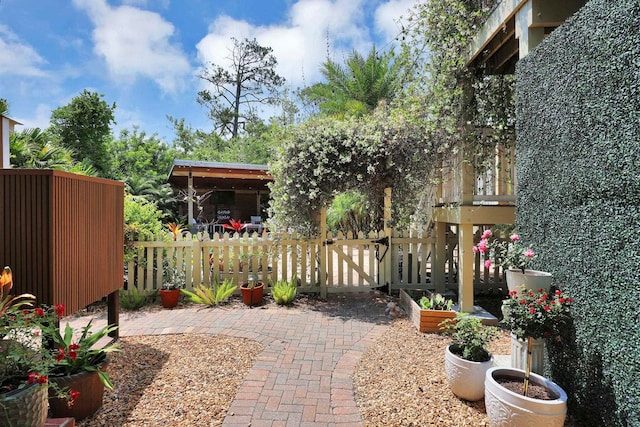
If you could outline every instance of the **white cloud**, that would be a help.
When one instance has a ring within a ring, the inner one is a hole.
[[[374,20],[376,30],[384,35],[387,41],[392,41],[400,32],[402,28],[399,22],[401,16],[406,18],[410,9],[415,5],[415,0],[391,0],[380,5],[376,10]]]
[[[170,41],[175,32],[174,26],[156,13],[129,6],[111,7],[103,0],[74,0],[74,4],[87,12],[95,27],[93,31],[94,52],[105,60],[110,75],[119,82],[131,82],[140,76],[152,79],[165,92],[174,93],[181,89],[191,69],[188,60],[180,47]]]
[[[197,44],[198,58],[205,65],[212,62],[223,66],[227,64],[226,58],[232,45],[231,37],[241,40],[256,38],[259,44],[273,48],[273,52],[278,61],[277,72],[287,79],[287,84],[293,88],[314,83],[320,79],[319,67],[326,58],[328,44],[331,56],[341,61],[344,54],[352,49],[367,51],[370,47],[371,42],[365,20],[363,9],[364,0],[299,0],[291,6],[285,24],[256,26],[228,16],[219,16],[209,27],[209,33]]]
[[[52,108],[51,106],[44,104],[38,104],[35,109],[35,114],[31,117],[20,117],[15,119],[21,123],[22,123],[22,126],[16,128],[17,131],[35,128],[45,129],[49,127]]]
[[[24,43],[6,26],[0,24],[0,75],[11,75],[35,77],[42,77],[48,74],[39,67],[46,62],[32,47]]]

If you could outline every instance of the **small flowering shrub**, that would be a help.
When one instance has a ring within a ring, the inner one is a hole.
[[[511,291],[507,300],[503,304],[505,316],[502,322],[520,339],[524,340],[529,337],[536,339],[558,335],[568,319],[571,305],[573,300],[565,294],[558,290],[551,294],[541,290],[537,292],[531,291]]]
[[[531,248],[525,248],[520,242],[520,238],[518,234],[512,234],[508,241],[501,241],[497,239],[490,240],[492,234],[492,230],[485,230],[482,235],[481,240],[473,249],[474,254],[480,253],[485,257],[484,265],[487,269],[494,265],[507,269],[515,268],[519,269],[524,273],[536,255]]]

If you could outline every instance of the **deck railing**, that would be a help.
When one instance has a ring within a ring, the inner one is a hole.
[[[444,162],[441,182],[438,189],[437,203],[441,205],[454,204],[514,204],[516,199],[515,148],[507,148],[499,145],[486,155],[476,157],[472,162],[463,159],[461,154],[450,157]]]

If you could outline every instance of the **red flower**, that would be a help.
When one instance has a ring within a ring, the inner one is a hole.
[[[572,298],[567,298],[566,301],[568,303],[572,303],[573,302]]]
[[[69,350],[71,351],[75,351],[80,349],[80,346],[78,344],[74,343],[75,344],[70,344],[69,346]]]
[[[234,232],[239,232],[243,230],[245,227],[244,223],[243,225],[240,220],[236,220],[230,219],[229,224],[223,224],[224,229],[230,229],[236,231]]]
[[[33,373],[33,372],[28,374],[28,384],[31,385],[35,384],[36,383],[39,376],[39,374],[37,373]]]
[[[43,309],[38,307],[39,308],[35,308],[35,311],[38,316],[44,316],[44,314],[45,314]]]
[[[70,407],[74,405],[78,398],[80,394],[77,390],[71,390],[68,402],[68,406]]]
[[[64,359],[65,357],[65,349],[63,348],[59,348],[58,351],[58,353],[56,357],[56,361],[60,361]]]
[[[550,309],[551,308],[547,305],[546,305],[543,307],[545,311],[549,311]]]
[[[559,298],[558,300],[562,305],[565,301],[565,299],[563,298]]]
[[[531,307],[529,310],[530,313],[533,314],[535,313],[535,308]]]
[[[48,377],[45,375],[40,375],[37,380],[38,384],[42,385],[47,383]]]
[[[70,351],[68,355],[69,355],[69,356],[72,360],[76,360],[77,356],[77,352],[74,351]]]
[[[509,295],[513,297],[513,296],[517,295],[518,291],[514,290],[512,291],[511,292],[510,290]]]
[[[58,316],[63,316],[65,310],[65,306],[61,304],[57,305],[55,305],[54,308]]]
[[[560,290],[556,290],[555,293],[557,295],[561,295],[561,291]]]
[[[522,299],[521,301],[520,299],[520,304],[524,305],[525,303],[526,305],[526,300]]]

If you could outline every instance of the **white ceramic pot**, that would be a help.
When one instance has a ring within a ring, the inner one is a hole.
[[[493,366],[493,355],[488,362],[474,362],[466,360],[452,353],[448,345],[445,352],[445,370],[449,386],[452,391],[457,397],[470,401],[476,401],[482,399],[484,395],[485,389],[484,383],[487,370]]]
[[[553,278],[552,274],[546,272],[534,270],[525,270],[524,275],[520,269],[508,269],[506,272],[506,280],[509,291],[522,291],[522,285],[524,285],[526,290],[532,290],[537,291],[541,289],[548,292],[552,284]]]
[[[520,340],[513,334],[511,334],[511,367],[513,368],[525,370],[526,368],[528,344],[526,340]],[[544,339],[532,339],[532,354],[531,371],[541,375],[544,375],[544,349],[545,343]]]
[[[485,404],[490,427],[563,427],[566,416],[567,406],[567,396],[563,389],[553,382],[535,373],[531,373],[530,382],[546,387],[559,397],[553,400],[543,400],[527,397],[513,392],[501,386],[495,378],[508,377],[523,381],[525,372],[518,369],[494,367],[486,371],[485,388]]]

